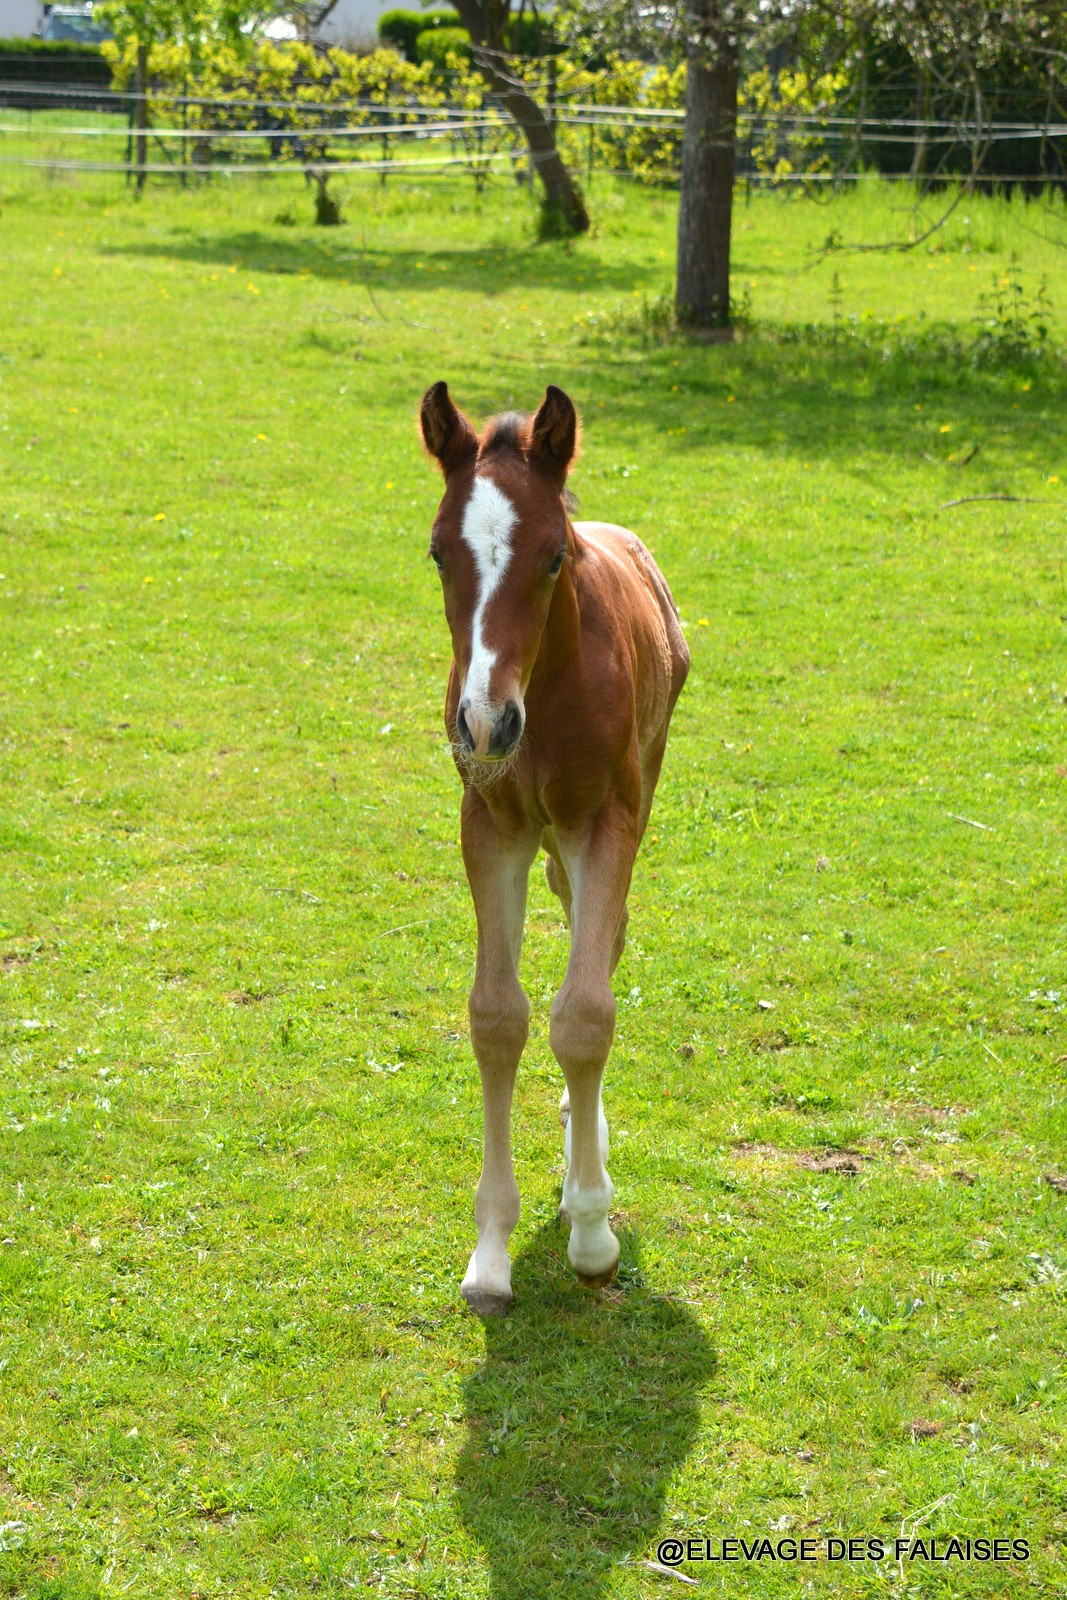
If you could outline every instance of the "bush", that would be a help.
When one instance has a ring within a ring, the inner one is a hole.
[[[101,59],[101,51],[100,46],[71,41],[47,41],[37,38],[0,39],[0,55],[39,55],[47,57],[62,56],[74,56]]]
[[[446,70],[457,60],[469,62],[472,56],[470,35],[465,29],[453,27],[440,27],[425,30],[418,35],[416,41],[416,61],[421,64],[429,62],[436,68]]]
[[[417,42],[421,33],[440,28],[455,29],[460,28],[460,18],[454,11],[446,10],[425,12],[403,9],[394,9],[383,14],[378,21],[378,35],[381,40],[399,50],[408,61],[415,62],[419,59],[417,51]]]
[[[512,20],[508,32],[508,44],[513,53],[526,57],[536,57],[561,53],[562,47],[556,38],[549,22],[541,20],[539,16],[522,14]]]

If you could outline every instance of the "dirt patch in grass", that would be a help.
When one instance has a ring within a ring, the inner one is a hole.
[[[43,944],[39,942],[27,949],[10,951],[0,955],[0,968],[7,974],[32,961],[43,950]]]
[[[748,1041],[750,1049],[757,1054],[782,1052],[794,1047],[795,1042],[785,1029],[780,1028],[752,1035]]]
[[[803,1169],[818,1173],[856,1175],[864,1171],[864,1163],[869,1162],[871,1157],[861,1152],[849,1150],[822,1152],[801,1152],[796,1155],[796,1164]]]

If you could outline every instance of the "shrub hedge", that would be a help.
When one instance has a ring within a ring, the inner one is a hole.
[[[417,11],[398,8],[384,13],[378,21],[378,36],[383,42],[395,46],[411,63],[419,60],[417,49],[419,36],[425,32],[441,28],[451,30],[460,29],[460,17],[452,10]]]

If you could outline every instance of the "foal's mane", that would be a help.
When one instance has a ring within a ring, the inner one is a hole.
[[[481,456],[505,450],[525,452],[530,444],[530,412],[509,411],[490,418],[485,424],[479,443]]]
[[[528,412],[508,411],[492,417],[486,422],[479,440],[479,459],[483,458],[509,451],[525,456],[531,443],[532,427],[532,415]],[[570,489],[565,487],[561,496],[566,511],[571,515],[578,509],[577,497]]]

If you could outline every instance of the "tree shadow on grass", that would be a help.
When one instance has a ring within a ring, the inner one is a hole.
[[[681,459],[700,455],[709,445],[754,449],[770,460],[779,455],[864,465],[887,461],[959,476],[970,463],[966,484],[1020,465],[1048,466],[1067,433],[1059,419],[1067,386],[1067,365],[1059,353],[1037,361],[968,362],[962,333],[949,324],[927,330],[922,341],[899,334],[834,351],[824,330],[762,329],[735,346],[704,346],[680,340],[645,347],[591,343],[569,354],[571,392],[580,404],[590,395],[609,411],[611,427],[622,448],[638,452],[657,434],[671,455]],[[999,478],[978,488],[998,488]]]
[[[533,245],[430,247],[421,248],[361,246],[357,238],[295,238],[263,229],[203,233],[190,229],[174,229],[168,239],[102,247],[101,254],[188,261],[205,267],[331,278],[343,277],[385,291],[465,290],[491,299],[518,286],[530,289],[551,288],[572,295],[576,302],[586,299],[591,286],[613,290],[633,290],[644,285],[648,269],[642,262],[586,262],[580,281],[574,260],[565,247]]]
[[[485,1361],[463,1386],[467,1436],[457,1467],[455,1493],[462,1522],[489,1556],[492,1600],[595,1600],[622,1558],[652,1559],[668,1484],[696,1442],[700,1419],[700,1391],[715,1371],[715,1355],[693,1312],[641,1283],[632,1236],[622,1237],[621,1286],[596,1294],[579,1288],[566,1261],[566,1229],[555,1219],[542,1227],[514,1264],[515,1305],[504,1320],[487,1319]]]

